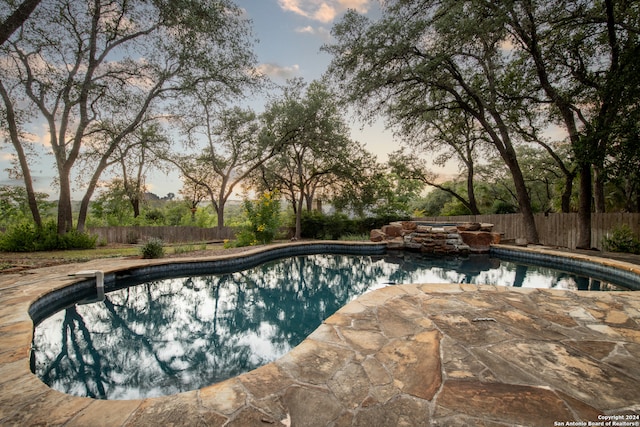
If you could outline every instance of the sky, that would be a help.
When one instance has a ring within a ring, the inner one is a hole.
[[[244,10],[248,19],[252,21],[253,34],[257,41],[253,44],[260,70],[276,83],[284,84],[288,78],[301,77],[308,83],[321,77],[329,65],[331,58],[329,54],[319,51],[322,45],[331,42],[330,30],[350,7],[373,18],[379,14],[379,0],[235,0],[236,4]],[[389,153],[399,148],[399,142],[393,138],[392,131],[386,130],[382,121],[372,126],[364,126],[349,115],[345,115],[345,119],[352,129],[352,138],[364,144],[368,150],[377,156],[379,162],[385,162]],[[177,194],[182,185],[178,173],[153,172],[147,179],[148,190],[162,197],[169,193]],[[49,193],[53,198],[57,198],[57,191],[49,187],[55,175],[52,155],[43,159],[49,164],[41,169],[35,171],[37,190]],[[11,181],[5,169],[9,166],[8,156],[9,146],[4,145],[0,154],[0,184],[12,183],[20,186],[20,181]],[[253,105],[248,105],[259,113],[264,107],[264,100],[255,100]],[[80,197],[81,192],[76,192],[73,197]]]

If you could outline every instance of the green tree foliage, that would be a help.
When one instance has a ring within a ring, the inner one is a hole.
[[[617,178],[618,169],[614,165],[624,159],[638,159],[630,145],[637,141],[639,71],[638,67],[640,15],[634,2],[616,2],[612,0],[538,2],[531,0],[490,1],[486,0],[450,1],[392,0],[384,4],[382,19],[373,23],[352,11],[332,30],[337,42],[325,49],[334,55],[331,72],[349,101],[355,104],[367,120],[382,112],[406,136],[424,135],[418,140],[435,141],[454,127],[449,112],[472,118],[471,130],[481,130],[480,138],[495,147],[511,176],[513,190],[528,227],[529,240],[534,240],[535,227],[531,214],[543,204],[540,194],[532,194],[516,150],[522,143],[537,143],[555,161],[563,179],[561,210],[570,210],[574,178],[580,177],[578,210],[581,218],[580,246],[588,246],[590,239],[590,214],[593,193],[597,210],[604,208],[603,182],[616,176],[617,185],[627,187],[637,200],[635,175]],[[566,132],[571,149],[568,156],[544,134],[551,125],[558,125]],[[596,192],[592,193],[592,168],[595,173]],[[541,182],[536,188],[548,185]]]
[[[507,35],[505,29],[477,3],[451,1],[390,1],[384,9],[382,19],[372,22],[352,11],[346,14],[343,20],[332,29],[336,44],[324,48],[335,57],[329,70],[348,102],[354,103],[366,118],[372,118],[382,113],[393,123],[399,123],[402,132],[408,135],[421,129],[432,128],[441,122],[442,116],[439,112],[447,110],[462,111],[462,116],[471,118],[470,129],[481,129],[483,136],[500,155],[510,172],[515,186],[519,209],[523,216],[527,238],[532,242],[538,241],[531,203],[514,148],[518,138],[517,126],[525,127],[527,123],[516,113],[524,108],[521,99],[511,96],[511,86],[504,83],[511,77],[507,56],[502,54],[502,46]]]
[[[237,235],[235,246],[244,246],[271,243],[275,238],[281,224],[279,194],[276,190],[275,192],[265,192],[255,201],[245,200],[243,204],[247,220],[246,224]]]
[[[0,185],[0,226],[5,227],[25,221],[31,220],[31,216],[27,192],[24,187],[16,186]],[[49,195],[45,193],[35,193],[35,197],[44,212],[53,211],[55,204],[48,200]]]
[[[93,236],[73,230],[67,233],[61,235],[57,233],[57,226],[53,220],[49,220],[39,227],[31,221],[25,221],[14,224],[7,229],[4,233],[0,234],[0,251],[15,252],[28,252],[57,250],[80,249],[90,249],[95,248],[97,237]]]
[[[640,52],[639,35],[640,12],[634,2],[608,0],[536,2],[528,0],[502,2],[478,1],[489,13],[502,21],[514,46],[513,55],[518,73],[536,85],[528,95],[540,106],[549,106],[547,118],[561,124],[567,132],[580,178],[580,197],[578,209],[580,218],[579,247],[590,247],[590,222],[593,197],[597,211],[605,209],[603,185],[607,175],[607,164],[614,163],[621,154],[616,148],[630,139],[637,141],[637,130],[630,123],[637,122],[640,78],[637,57]],[[595,198],[592,189],[592,170],[595,171]]]
[[[4,118],[8,123],[8,137],[18,158],[17,163],[29,194],[34,220],[38,217],[38,206],[33,195],[30,169],[34,160],[25,150],[24,130],[27,125],[43,121],[47,123],[59,190],[58,201],[58,231],[62,233],[72,228],[71,181],[82,178],[86,201],[90,199],[102,173],[113,164],[117,148],[141,142],[129,136],[146,123],[159,120],[165,108],[172,112],[172,101],[199,82],[210,82],[217,85],[221,97],[230,92],[237,93],[252,77],[249,73],[255,62],[251,47],[249,27],[241,9],[229,0],[131,1],[95,1],[53,0],[40,5],[22,27],[2,47],[2,66],[0,77],[0,93],[5,105]],[[91,173],[80,176],[77,165],[81,158],[92,164]]]
[[[122,186],[122,180],[112,180],[90,206],[90,214],[87,221],[87,227],[118,226],[130,226],[141,225],[215,227],[217,223],[217,215],[208,204],[192,210],[191,203],[185,200],[148,200],[149,194],[142,195],[140,215],[135,216],[130,202],[125,195],[126,191]]]
[[[362,146],[349,138],[349,130],[337,103],[335,95],[329,91],[326,85],[315,80],[307,87],[301,80],[290,82],[282,97],[271,102],[263,115],[265,137],[274,141],[274,145],[281,147],[276,155],[264,164],[254,179],[258,186],[267,189],[278,189],[281,193],[292,205],[296,220],[295,238],[300,238],[302,213],[306,202],[307,210],[310,210],[316,197],[322,192],[328,195],[352,187],[348,183],[360,182],[364,168],[370,156]]]
[[[105,191],[102,192],[91,205],[92,220],[90,220],[90,224],[95,226],[98,221],[103,225],[111,226],[128,225],[133,224],[134,214],[132,207],[126,196],[127,191],[124,186],[123,179],[114,179],[105,186]]]

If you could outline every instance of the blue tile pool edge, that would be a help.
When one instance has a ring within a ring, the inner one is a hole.
[[[502,259],[523,262],[530,262],[536,265],[565,270],[578,274],[596,277],[608,280],[622,282],[634,291],[640,291],[640,266],[607,258],[555,251],[548,249],[524,247],[515,247],[499,245],[492,245],[490,249],[490,255],[498,257]]]

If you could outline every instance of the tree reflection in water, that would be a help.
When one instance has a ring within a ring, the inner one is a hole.
[[[362,293],[393,283],[488,283],[531,287],[531,276],[544,287],[565,286],[567,274],[548,269],[505,263],[487,256],[472,256],[464,258],[428,258],[406,253],[376,256],[321,255],[294,257],[267,263],[247,270],[229,274],[169,279],[137,285],[109,293],[104,302],[70,307],[44,320],[34,331],[35,372],[47,385],[69,394],[105,399],[130,399],[172,394],[203,387],[253,369],[276,359],[298,344],[339,308]]]

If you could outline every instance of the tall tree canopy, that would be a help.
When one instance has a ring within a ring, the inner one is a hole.
[[[579,211],[580,225],[578,247],[591,247],[592,169],[596,178],[595,206],[598,211],[604,210],[603,184],[605,177],[605,165],[621,155],[614,149],[622,140],[638,139],[637,128],[634,136],[621,129],[629,129],[628,122],[637,120],[640,82],[639,40],[640,11],[634,1],[592,0],[541,2],[530,0],[499,2],[481,1],[487,11],[501,17],[514,45],[515,59],[523,73],[537,83],[535,93],[523,94],[538,98],[538,104],[548,106],[548,120],[561,124],[568,135],[580,176],[580,196]]]
[[[443,111],[459,111],[473,119],[473,125],[495,148],[509,170],[520,210],[526,224],[528,241],[537,242],[530,197],[516,153],[517,145],[540,144],[558,164],[565,177],[565,202],[562,207],[567,208],[575,171],[555,150],[544,135],[551,125],[560,125],[568,136],[580,178],[580,246],[590,247],[590,215],[592,207],[592,169],[596,172],[597,190],[607,170],[606,165],[629,157],[614,150],[638,139],[637,127],[630,125],[638,117],[639,11],[635,2],[606,0],[553,1],[511,0],[498,2],[487,0],[391,0],[385,3],[382,18],[374,23],[352,11],[332,29],[337,42],[324,48],[334,56],[330,70],[348,101],[355,103],[366,119],[382,113],[407,136],[421,131],[426,139],[431,138]],[[596,191],[596,207],[601,204],[602,192]]]
[[[506,33],[493,18],[471,2],[441,1],[391,1],[379,21],[372,22],[352,11],[332,29],[337,43],[325,48],[335,56],[329,69],[349,102],[356,103],[365,116],[370,118],[382,112],[394,123],[399,123],[407,130],[435,125],[428,116],[437,117],[440,110],[458,110],[472,119],[499,153],[510,171],[514,181],[520,210],[523,215],[528,241],[536,243],[538,239],[530,200],[514,148],[518,134],[513,131],[512,122],[520,120],[515,112],[522,108],[522,102],[509,96],[509,88],[504,83],[510,72],[503,44]]]
[[[48,133],[46,139],[54,158],[58,189],[58,230],[61,234],[73,227],[71,198],[73,178],[79,179],[86,199],[90,198],[103,171],[118,160],[113,157],[124,150],[117,148],[140,140],[128,136],[147,123],[158,120],[174,99],[203,81],[217,83],[220,93],[239,92],[250,79],[255,60],[251,49],[250,28],[241,10],[229,0],[115,0],[49,0],[40,4],[21,28],[1,48],[0,94],[4,102],[3,118],[7,123],[7,138],[14,147],[18,166],[26,186],[34,219],[39,215],[31,178],[31,169],[36,159],[28,155],[26,132],[44,122]],[[93,163],[92,172],[81,177],[77,170],[77,160],[83,156]]]

